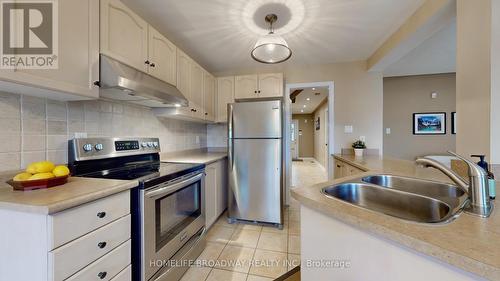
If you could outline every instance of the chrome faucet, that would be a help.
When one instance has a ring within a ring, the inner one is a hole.
[[[469,182],[464,181],[463,179],[452,170],[440,162],[428,157],[417,158],[415,163],[428,167],[436,168],[445,174],[463,190],[469,195],[469,203],[464,210],[469,213],[482,217],[489,217],[493,209],[493,206],[490,201],[489,192],[488,176],[485,170],[473,162],[451,151],[447,152],[465,162],[468,166]]]

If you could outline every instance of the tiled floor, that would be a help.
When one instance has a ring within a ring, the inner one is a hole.
[[[285,210],[285,221],[283,230],[271,227],[241,224],[227,224],[226,214],[222,215],[209,231],[207,237],[208,245],[198,259],[198,265],[190,268],[181,281],[271,281],[300,264],[300,211],[298,202],[292,198],[290,204]],[[314,161],[306,160],[302,162],[293,162],[292,167],[294,175],[292,181],[292,186],[298,186],[309,185],[326,180],[325,170]]]
[[[327,174],[325,169],[317,162],[311,158],[303,158],[303,161],[292,161],[292,188],[294,187],[309,186],[314,184],[323,182],[327,180]]]

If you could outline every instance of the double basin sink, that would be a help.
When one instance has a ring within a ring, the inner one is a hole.
[[[402,219],[422,223],[446,223],[456,218],[461,211],[468,202],[468,196],[463,190],[453,185],[439,182],[382,174],[384,175],[374,175],[362,177],[328,187],[323,188],[322,192],[326,195],[360,207]]]

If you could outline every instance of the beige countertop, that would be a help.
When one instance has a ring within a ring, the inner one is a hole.
[[[499,209],[494,210],[491,216],[485,219],[463,213],[455,220],[447,224],[421,224],[407,221],[385,215],[355,206],[336,199],[328,198],[320,192],[322,188],[360,176],[356,175],[307,187],[298,187],[292,190],[292,196],[305,206],[366,231],[399,243],[407,247],[467,271],[491,280],[500,280],[500,218]],[[449,180],[433,169],[418,167],[411,161],[375,156],[367,156],[359,159],[349,155],[334,155],[339,159],[368,172],[363,174],[370,174],[381,172],[405,176],[438,180]]]
[[[52,214],[58,212],[96,200],[138,186],[137,181],[86,178],[80,177],[70,177],[67,183],[63,185],[46,189],[42,189],[29,191],[19,191],[15,190],[5,182],[13,177],[15,173],[2,173],[0,176],[0,209],[5,209],[15,211],[27,212],[43,214]]]
[[[218,149],[212,149],[201,149],[185,151],[178,152],[172,153],[164,153],[160,154],[161,161],[165,162],[188,163],[198,163],[207,165],[214,162],[218,161],[227,157],[227,153],[224,148]]]

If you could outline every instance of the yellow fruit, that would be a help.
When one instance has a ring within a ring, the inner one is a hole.
[[[63,165],[58,165],[60,166],[56,166],[52,172],[56,177],[59,177],[69,175],[70,172],[68,168],[67,167]]]
[[[48,173],[53,171],[55,167],[55,166],[52,162],[48,161],[43,161],[35,163],[35,167],[36,173]]]
[[[35,164],[38,162],[34,162],[34,163],[29,164],[26,169],[26,172],[31,174],[35,174],[36,173],[36,169]]]
[[[35,174],[29,178],[29,180],[33,180],[48,179],[56,177],[50,172],[46,172],[44,173],[39,173]]]
[[[32,175],[32,174],[25,172],[21,173],[20,173],[16,175],[13,179],[15,181],[24,181],[29,179]]]

